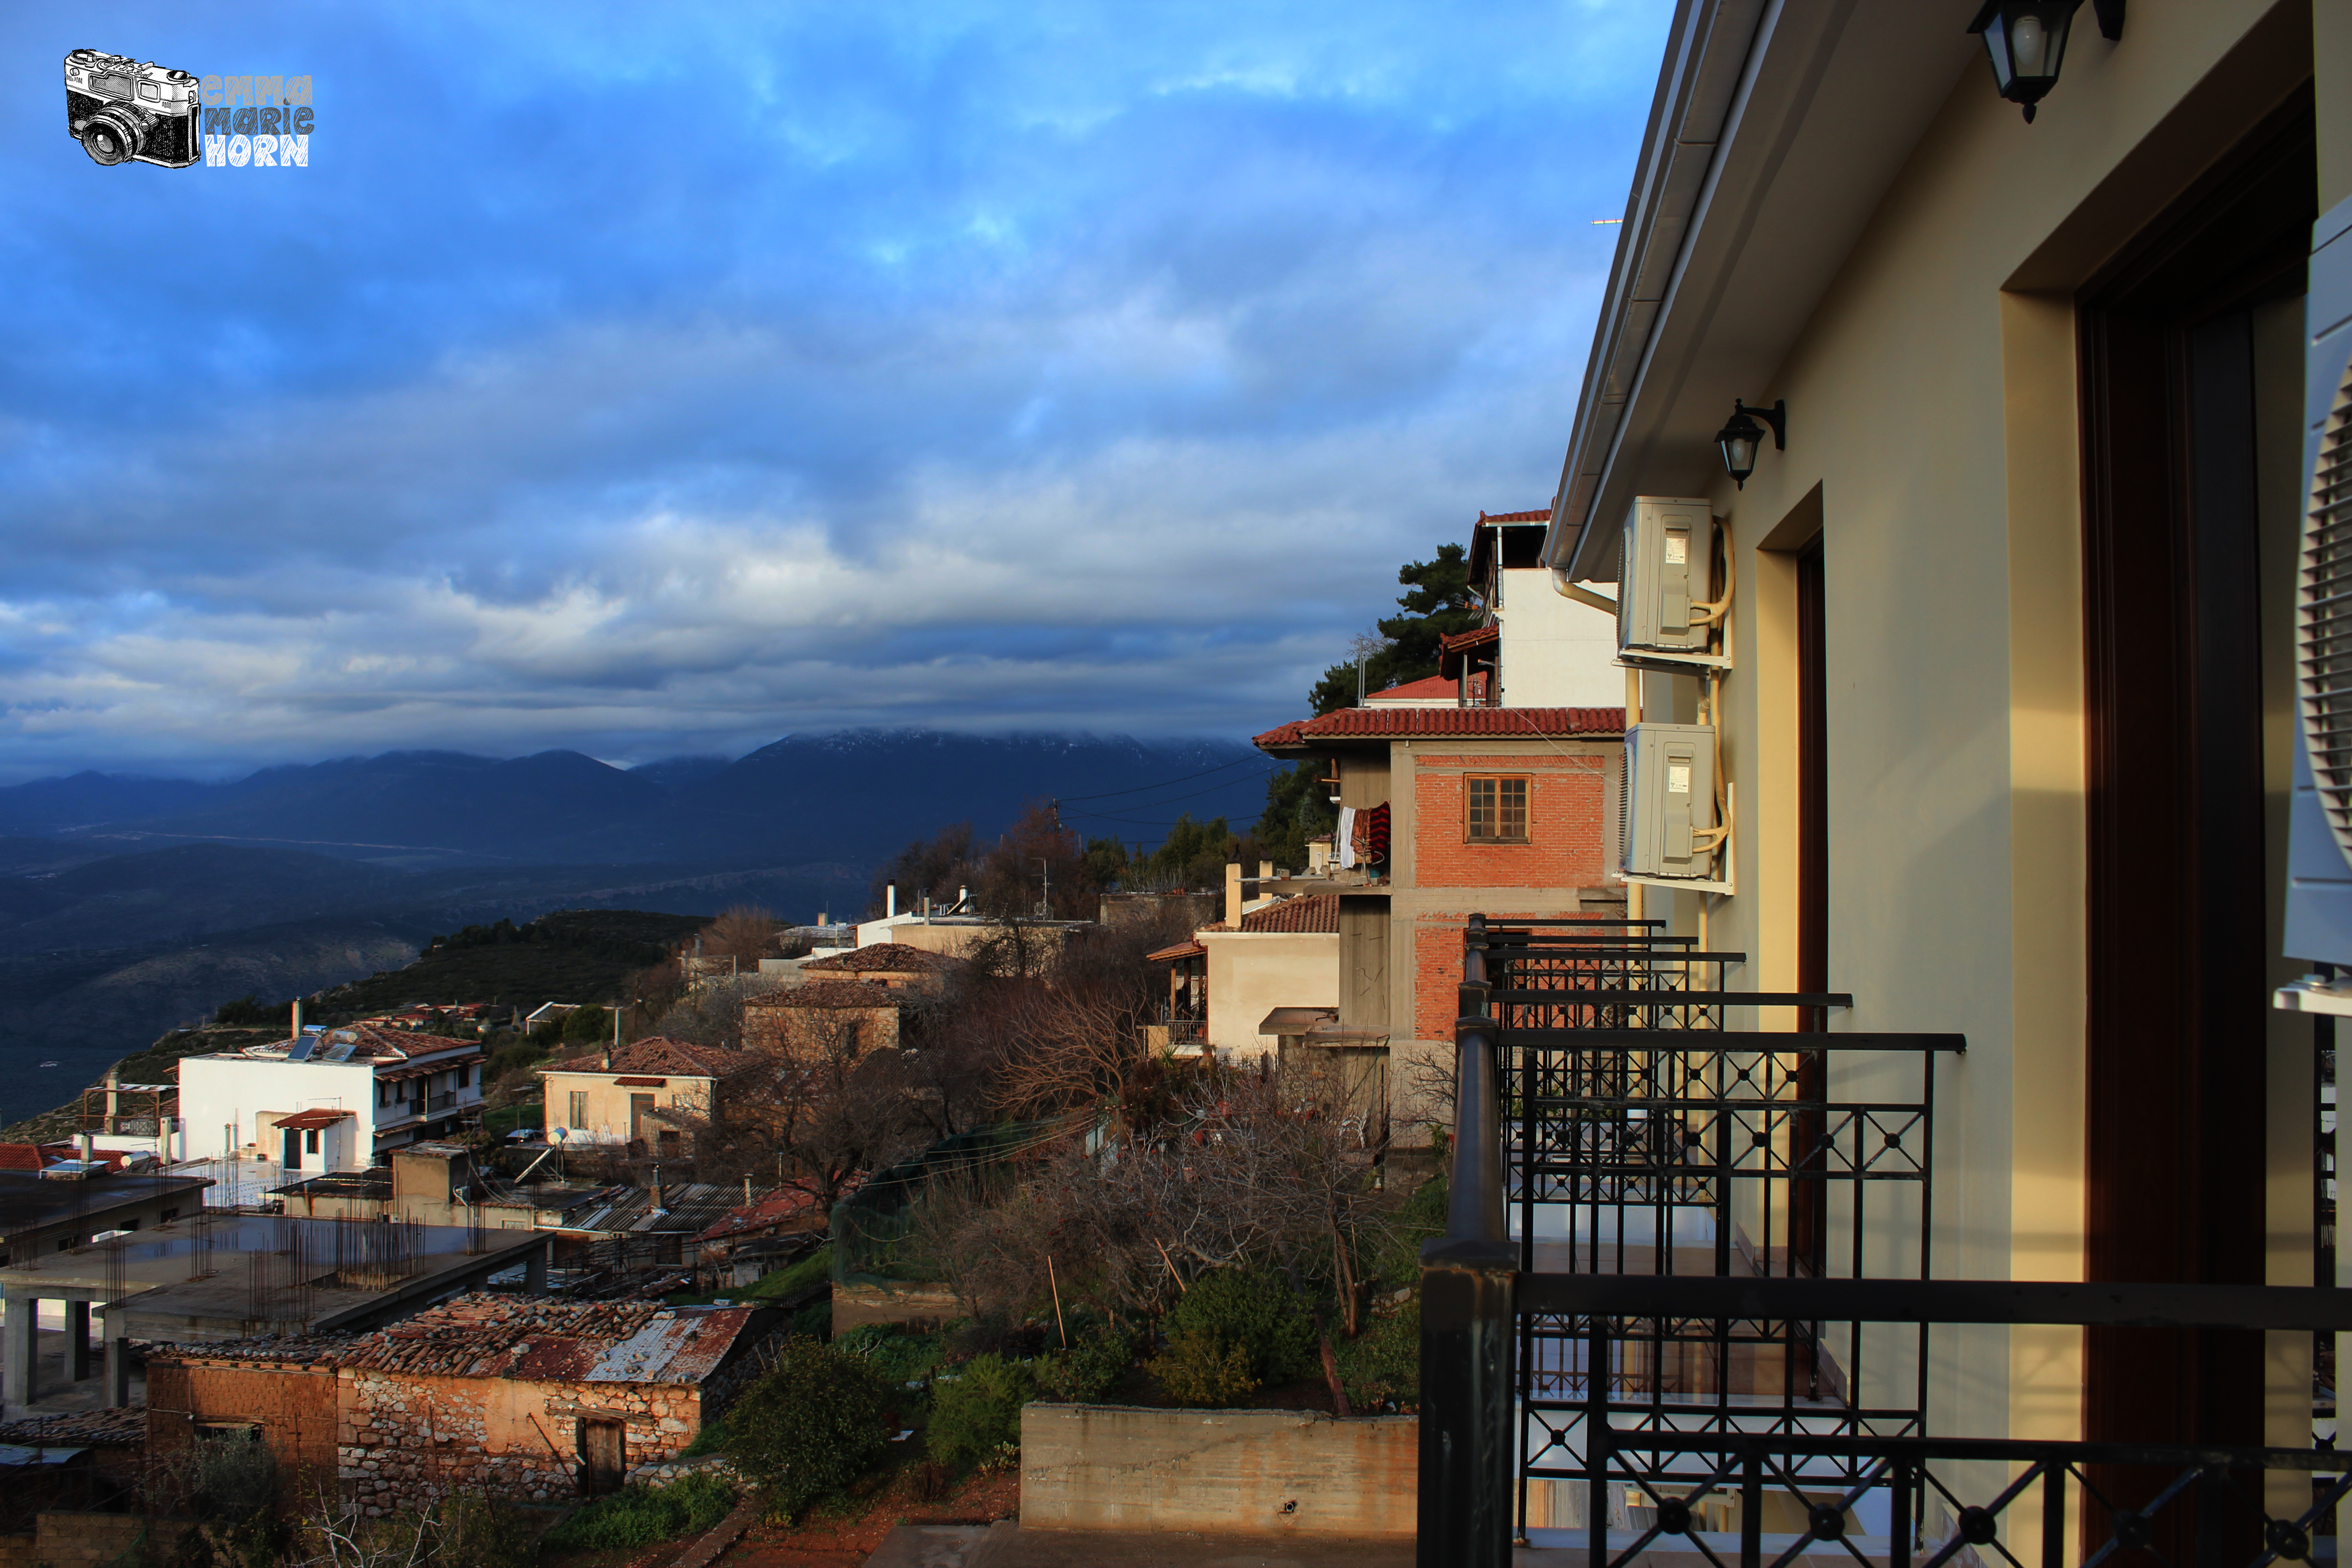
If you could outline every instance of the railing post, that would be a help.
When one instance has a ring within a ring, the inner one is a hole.
[[[1741,1470],[1741,1489],[1740,1553],[1741,1568],[1762,1568],[1761,1539],[1763,1489],[1762,1449],[1752,1442],[1745,1447]]]
[[[1611,1341],[1606,1319],[1597,1314],[1591,1320],[1586,1344],[1587,1401],[1584,1435],[1588,1476],[1589,1568],[1607,1568],[1610,1473],[1612,1444],[1609,1407]]]
[[[1456,1025],[1456,1100],[1446,1234],[1423,1247],[1417,1557],[1418,1568],[1507,1568],[1511,1561],[1515,1436],[1511,1373],[1513,1287],[1517,1258],[1506,1228],[1502,1138],[1495,1026],[1488,1015],[1485,917],[1473,913],[1465,929],[1464,972]]]
[[[2064,1568],[2066,1537],[2064,1486],[2067,1465],[2062,1460],[2052,1460],[2044,1472],[2042,1507],[2042,1548],[2043,1568]]]

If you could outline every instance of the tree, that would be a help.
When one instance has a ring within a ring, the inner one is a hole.
[[[1321,780],[1324,765],[1313,758],[1276,771],[1268,779],[1265,810],[1253,833],[1267,857],[1286,868],[1304,869],[1307,862],[1306,839],[1334,832],[1337,817]]]
[[[1387,645],[1369,656],[1364,666],[1364,689],[1369,692],[1439,674],[1440,638],[1475,628],[1479,619],[1470,598],[1466,559],[1463,545],[1441,544],[1433,561],[1410,563],[1400,569],[1398,580],[1410,590],[1396,600],[1404,614],[1382,619],[1376,626]],[[1317,716],[1356,704],[1357,668],[1353,659],[1330,667],[1310,692],[1310,706]]]
[[[930,841],[914,840],[876,873],[870,890],[868,918],[881,917],[886,908],[886,888],[896,887],[901,910],[917,908],[923,894],[929,894],[935,905],[947,906],[977,879],[979,866],[975,854],[972,825],[968,820],[945,826]]]
[[[723,911],[704,929],[700,939],[705,958],[735,959],[741,971],[757,973],[759,959],[771,955],[778,921],[770,910],[755,905],[736,905]]]
[[[1124,844],[1115,837],[1089,837],[1085,844],[1084,858],[1087,875],[1098,888],[1108,889],[1123,886],[1129,865],[1129,856]]]
[[[983,858],[973,890],[982,912],[1006,919],[1037,917],[1041,901],[1047,903],[1046,918],[1068,920],[1093,918],[1098,889],[1089,873],[1077,834],[1061,824],[1050,800],[1033,800]],[[1050,876],[1050,900],[1046,896],[1047,872]]]

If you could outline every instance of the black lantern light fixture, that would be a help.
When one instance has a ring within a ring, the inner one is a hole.
[[[2034,121],[2038,102],[2054,86],[2059,76],[2073,16],[2083,0],[1987,0],[1968,30],[1984,37],[2000,97],[2021,105],[2027,122]],[[2102,35],[2111,41],[2121,38],[2126,0],[2093,0]]]
[[[1767,429],[1755,421],[1759,416],[1769,425],[1776,450],[1785,450],[1785,400],[1778,400],[1770,408],[1752,407],[1735,397],[1735,413],[1716,437],[1727,474],[1734,479],[1736,487],[1744,490],[1744,481],[1754,470],[1757,454]]]

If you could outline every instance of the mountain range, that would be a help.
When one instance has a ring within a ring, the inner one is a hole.
[[[115,849],[205,842],[291,848],[411,869],[468,864],[542,864],[875,862],[950,821],[970,818],[984,837],[1003,827],[1029,801],[1052,796],[1143,795],[1163,782],[1223,768],[1187,797],[1185,810],[1254,820],[1264,804],[1263,768],[1249,747],[1222,741],[1151,744],[1129,739],[1041,735],[985,737],[922,731],[856,731],[785,738],[739,759],[679,758],[625,770],[569,750],[504,760],[448,752],[407,752],[267,769],[226,784],[85,773],[0,788],[0,835],[64,840]]]
[[[406,752],[263,770],[228,784],[81,773],[0,789],[0,1123],[58,1104],[115,1060],[248,992],[278,1001],[406,964],[435,932],[583,906],[707,915],[738,903],[760,903],[792,920],[862,912],[872,868],[909,841],[966,818],[985,840],[1035,799],[1059,796],[1108,816],[1068,818],[1084,830],[1151,839],[1178,811],[1254,823],[1265,802],[1264,759],[1239,743],[866,731],[787,738],[738,759],[690,756],[624,770],[572,751],[504,760],[453,752]]]

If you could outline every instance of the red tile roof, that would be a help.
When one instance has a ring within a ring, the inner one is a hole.
[[[650,1037],[625,1046],[613,1053],[609,1068],[601,1051],[563,1060],[538,1069],[541,1072],[612,1073],[615,1075],[720,1078],[746,1063],[740,1052],[660,1037]]]
[[[719,1240],[804,1221],[821,1221],[826,1213],[814,1194],[799,1187],[788,1185],[775,1189],[755,1203],[730,1209],[723,1217],[699,1233],[695,1239],[701,1241]]]
[[[1196,941],[1188,941],[1146,954],[1146,962],[1151,963],[1165,962],[1202,955],[1206,950]]]
[[[1482,510],[1479,515],[1479,523],[1519,523],[1539,521],[1549,521],[1552,514],[1549,508],[1503,513],[1487,513]]]
[[[1614,737],[1623,734],[1623,708],[1507,708],[1344,709],[1315,719],[1291,722],[1255,737],[1254,744],[1269,752],[1309,747],[1328,741],[1421,738],[1520,738]]]
[[[1441,647],[1444,652],[1452,653],[1482,647],[1496,643],[1499,638],[1500,626],[1499,622],[1490,622],[1486,625],[1460,633],[1441,636]]]
[[[1415,701],[1453,701],[1458,699],[1459,684],[1457,679],[1441,675],[1427,678],[1368,694],[1364,706],[1391,705]],[[1484,690],[1484,672],[1479,672],[1473,677],[1474,690]]]
[[[0,1143],[0,1170],[38,1172],[47,1163],[39,1148],[32,1143]]]
[[[823,959],[803,963],[803,973],[921,973],[944,971],[953,966],[954,961],[941,954],[907,943],[883,942]]]
[[[281,1130],[298,1130],[324,1129],[341,1120],[353,1118],[355,1113],[346,1110],[320,1109],[302,1111],[292,1116],[282,1118],[275,1124]]]
[[[1240,927],[1244,932],[1261,931],[1313,933],[1336,933],[1339,929],[1339,897],[1334,894],[1317,894],[1290,898],[1244,914]]]
[[[897,1007],[909,999],[909,993],[863,981],[823,979],[748,997],[743,1005],[748,1008],[780,1009],[826,1009],[876,1007]]]

